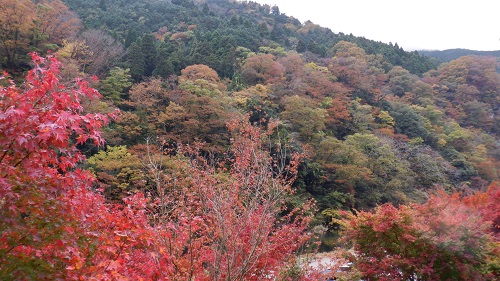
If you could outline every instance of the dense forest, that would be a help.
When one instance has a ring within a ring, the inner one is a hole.
[[[0,280],[318,280],[324,270],[308,267],[304,255],[320,251],[329,253],[339,266],[350,263],[352,269],[336,273],[338,280],[493,280],[500,277],[500,62],[497,54],[449,52],[449,56],[404,51],[401,47],[341,33],[280,13],[279,7],[244,1],[220,0],[64,0],[0,0],[0,127]]]

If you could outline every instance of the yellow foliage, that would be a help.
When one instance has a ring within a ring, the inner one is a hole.
[[[92,54],[88,47],[83,40],[74,40],[76,41],[63,40],[63,47],[58,50],[57,53],[60,58],[76,59],[78,60],[86,57],[92,55]]]
[[[445,139],[441,138],[440,138],[437,143],[438,143],[438,145],[442,147],[446,145],[447,143],[447,141]]]

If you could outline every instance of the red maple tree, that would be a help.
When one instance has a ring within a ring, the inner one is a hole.
[[[90,140],[101,146],[104,142],[98,130],[106,124],[111,116],[99,114],[83,114],[81,99],[94,99],[100,96],[98,92],[88,86],[87,82],[80,80],[69,86],[63,85],[58,81],[59,63],[54,57],[44,58],[32,53],[34,67],[27,76],[25,84],[18,88],[11,80],[10,86],[0,88],[0,218],[0,279],[47,280],[117,279],[124,276],[130,278],[151,276],[154,263],[151,254],[142,250],[150,239],[149,228],[145,214],[140,205],[146,203],[138,196],[127,201],[128,205],[114,206],[106,205],[102,196],[92,188],[94,179],[90,173],[79,169],[78,164],[86,158],[76,147]]]

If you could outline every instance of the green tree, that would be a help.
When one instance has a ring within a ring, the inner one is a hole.
[[[156,66],[152,74],[154,76],[158,76],[164,78],[165,78],[175,73],[174,69],[174,65],[173,65],[171,60],[169,57],[169,53],[168,46],[164,43],[162,43],[158,49],[158,52],[156,62]]]
[[[302,53],[306,51],[307,51],[307,46],[305,42],[303,40],[299,39],[299,40],[296,47],[296,51],[300,53]]]
[[[356,132],[363,133],[369,132],[372,128],[375,120],[372,114],[373,108],[372,106],[365,104],[361,104],[358,99],[351,102],[350,114],[352,117],[351,121],[352,123],[352,131]]]
[[[314,143],[319,139],[323,130],[325,130],[325,124],[326,110],[318,107],[308,98],[296,95],[294,96],[286,97],[284,103],[285,109],[281,114],[281,118],[289,122],[292,131],[299,133],[299,139],[304,142],[309,143]]]
[[[389,112],[394,119],[395,124],[394,128],[396,133],[401,134],[406,134],[410,139],[416,138],[420,138],[424,140],[427,144],[432,144],[436,141],[436,137],[429,129],[427,125],[427,120],[417,111],[413,108],[405,104],[397,102],[393,102],[391,109]]]
[[[416,81],[416,77],[414,76],[408,71],[401,67],[397,66],[389,71],[388,75],[389,81],[388,85],[394,95],[401,97],[405,95],[405,93],[413,91],[413,85]]]
[[[156,41],[157,41],[154,35],[152,34],[146,34],[142,37],[141,44],[141,50],[143,55],[144,61],[144,76],[148,76],[146,77],[152,76],[153,72],[155,68],[157,56]]]
[[[100,81],[99,89],[103,96],[114,101],[114,102],[119,104],[126,97],[128,90],[132,85],[130,71],[130,69],[125,69],[118,67],[113,67],[109,72],[109,74],[104,80]]]
[[[146,69],[144,53],[143,52],[140,45],[141,44],[140,40],[137,41],[133,43],[132,43],[128,49],[127,61],[129,66],[130,72],[130,74],[134,81],[139,82],[137,81],[141,81],[145,73],[145,67]]]
[[[106,150],[102,150],[88,159],[88,164],[90,164],[91,171],[95,174],[99,182],[100,187],[104,189],[104,194],[108,200],[119,202],[121,202],[123,198],[130,195],[130,194],[145,190],[146,178],[142,170],[143,165],[137,156],[130,153],[125,146],[108,146]]]

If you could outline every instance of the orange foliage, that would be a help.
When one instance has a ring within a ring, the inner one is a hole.
[[[63,39],[68,38],[76,34],[80,27],[80,21],[76,14],[70,10],[61,0],[45,0],[38,3],[37,14],[38,18],[36,28],[42,38],[45,37],[48,43],[57,44],[61,44]]]
[[[206,65],[200,64],[195,65],[191,65],[185,68],[181,72],[181,76],[179,76],[179,83],[184,83],[182,82],[190,81],[196,84],[196,80],[200,79],[205,80],[210,83],[216,84],[219,90],[223,91],[227,88],[225,86],[221,81],[217,72],[213,69]]]
[[[284,77],[284,73],[285,69],[280,63],[276,61],[276,56],[269,54],[260,54],[251,57],[247,59],[242,67],[242,76],[246,82],[251,84],[264,83],[274,83],[282,81]]]
[[[32,1],[26,0],[13,1],[9,0],[0,0],[0,41],[2,42],[1,47],[6,60],[7,65],[15,63],[17,55],[22,54],[26,51],[30,42],[31,33],[34,26],[33,22],[36,18],[36,6]]]
[[[188,35],[184,32],[177,32],[173,34],[172,34],[170,38],[170,40],[181,40],[185,41],[189,39]]]
[[[333,99],[332,98],[331,106],[326,108],[327,112],[326,123],[330,125],[336,125],[341,124],[352,119],[351,115],[349,111],[350,106],[350,102],[347,98],[337,97]]]

